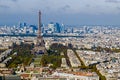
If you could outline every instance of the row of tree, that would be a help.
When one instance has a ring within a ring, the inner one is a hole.
[[[17,53],[17,55],[12,55],[12,59],[13,58],[10,64],[9,63],[9,67],[16,67],[20,64],[24,64],[25,66],[30,64],[31,60],[32,60],[33,56],[31,53],[32,45],[28,44],[24,44],[18,45],[14,44],[12,53],[18,52]]]
[[[43,55],[42,59],[41,60],[41,64],[44,66],[48,66],[48,64],[51,64],[51,66],[49,67],[53,68],[57,68],[61,66],[61,58],[65,56],[62,56],[60,55],[62,51],[64,53],[66,51],[67,47],[62,45],[62,44],[55,43],[51,45],[49,50],[47,50],[47,55]]]

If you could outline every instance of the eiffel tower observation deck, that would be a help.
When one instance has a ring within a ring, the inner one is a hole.
[[[45,47],[45,43],[42,36],[41,35],[42,30],[41,32],[41,25],[42,27],[41,22],[41,11],[39,11],[38,16],[38,29],[37,38],[37,42],[34,47],[33,50],[33,54],[44,54],[46,50]]]

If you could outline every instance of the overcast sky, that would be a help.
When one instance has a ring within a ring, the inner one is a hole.
[[[11,25],[16,24],[19,22],[25,22],[29,24],[37,24],[38,9],[39,10],[41,10],[42,14],[42,23],[44,23],[46,24],[50,22],[57,22],[66,24],[71,25],[120,25],[120,0],[0,0],[0,25]]]

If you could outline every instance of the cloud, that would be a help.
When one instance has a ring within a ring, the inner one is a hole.
[[[70,5],[64,5],[66,6],[62,7],[63,8],[61,9],[65,11],[71,8]]]
[[[88,4],[84,6],[89,7],[90,7],[90,4]]]
[[[19,0],[0,0],[1,1],[8,1],[17,2]]]
[[[0,5],[0,8],[6,9],[11,7],[4,5]]]
[[[120,3],[120,0],[105,0],[105,2],[116,3]]]
[[[10,1],[16,2],[19,0],[12,0]]]
[[[120,10],[120,7],[115,7],[119,10]]]

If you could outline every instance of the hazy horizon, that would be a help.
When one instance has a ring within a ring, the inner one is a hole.
[[[72,1],[68,0],[0,0],[0,25],[16,25],[20,22],[25,22],[29,24],[36,24],[37,26],[38,15],[38,11],[41,10],[42,14],[42,22],[43,24],[47,24],[51,22],[55,22],[62,23],[68,25],[120,25],[120,0],[70,0]]]

